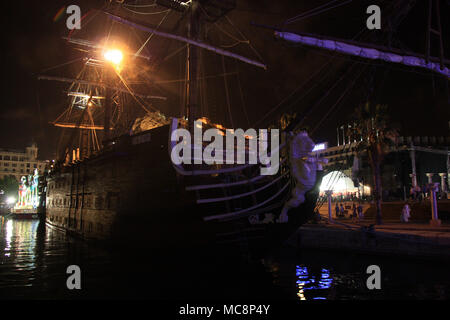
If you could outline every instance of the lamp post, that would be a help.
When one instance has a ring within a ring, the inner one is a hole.
[[[332,201],[332,195],[333,191],[331,190],[326,190],[325,193],[327,195],[328,205],[328,217],[330,222],[334,221],[333,220],[332,215],[332,204],[331,199]]]
[[[415,150],[413,146],[411,144],[410,155],[412,172],[410,175],[410,176],[412,180],[412,185],[413,189],[415,189],[417,185],[417,178],[416,169],[415,154]]]
[[[447,194],[448,191],[446,187],[445,178],[447,174],[448,173],[439,173],[439,175],[441,178],[441,190],[443,194]]]
[[[441,225],[441,220],[438,219],[437,199],[436,194],[439,188],[439,184],[437,183],[431,183],[428,185],[430,192],[430,197],[432,213],[432,219],[429,223],[433,226],[437,226]]]

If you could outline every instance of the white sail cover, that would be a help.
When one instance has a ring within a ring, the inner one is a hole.
[[[444,66],[442,70],[439,63],[435,63],[430,61],[427,63],[425,59],[413,56],[406,56],[371,48],[353,45],[335,40],[326,40],[308,36],[304,36],[287,32],[275,32],[275,36],[288,41],[321,48],[364,58],[376,60],[376,59],[383,60],[388,62],[397,63],[409,66],[425,68],[437,73],[441,74],[450,79],[450,70]]]

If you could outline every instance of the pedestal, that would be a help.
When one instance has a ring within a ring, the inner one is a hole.
[[[436,227],[441,225],[441,220],[439,219],[434,220],[434,219],[430,221],[430,225]]]
[[[437,200],[436,193],[439,189],[439,184],[437,183],[432,183],[428,185],[430,192],[430,197],[432,213],[432,220],[430,221],[430,225],[435,226],[440,226],[441,224],[441,219],[440,221],[438,217]]]

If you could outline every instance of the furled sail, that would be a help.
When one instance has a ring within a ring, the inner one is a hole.
[[[441,74],[450,79],[450,69],[444,66],[441,70],[440,64],[418,57],[409,55],[403,55],[378,49],[367,47],[350,44],[342,41],[322,39],[310,36],[305,36],[288,32],[283,32],[275,31],[275,36],[288,41],[321,48],[368,59],[378,60],[382,60],[393,63],[397,63],[409,66],[425,68],[437,73]]]

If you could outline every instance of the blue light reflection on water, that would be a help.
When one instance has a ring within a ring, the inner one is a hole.
[[[306,300],[305,290],[325,290],[330,289],[333,282],[333,280],[328,269],[322,268],[320,273],[314,275],[310,275],[306,266],[296,265],[296,275],[297,279],[296,283],[298,287],[298,291],[297,296],[302,300]],[[316,296],[311,299],[316,300],[323,300],[327,298],[320,296],[318,297],[316,292]]]

